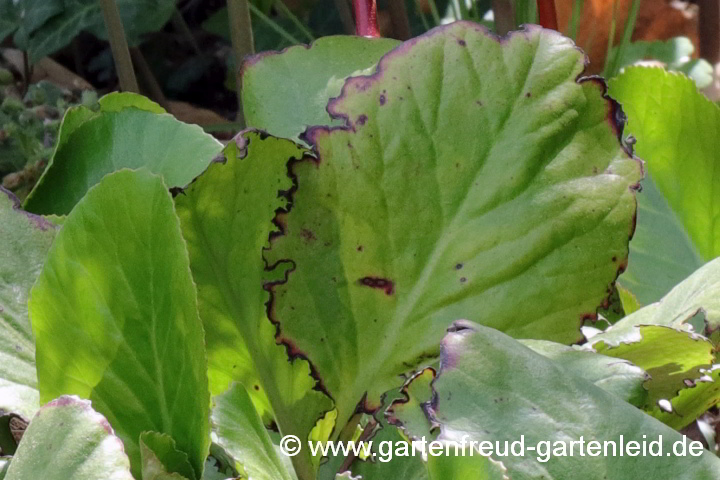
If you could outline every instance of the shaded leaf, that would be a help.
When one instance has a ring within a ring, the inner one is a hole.
[[[441,438],[460,442],[464,435],[466,440],[512,442],[520,441],[522,434],[526,446],[535,446],[542,442],[551,442],[546,452],[552,452],[557,442],[562,442],[569,453],[569,441],[599,441],[599,456],[578,455],[576,443],[575,454],[563,456],[553,453],[543,463],[544,453],[525,450],[525,456],[499,456],[513,480],[544,478],[550,480],[585,478],[589,480],[599,479],[634,480],[638,478],[717,479],[720,468],[720,459],[706,450],[698,457],[671,455],[673,443],[684,439],[680,434],[620,399],[575,376],[501,332],[466,321],[458,321],[453,324],[443,342],[440,372],[433,385],[436,394],[431,417],[441,425]],[[608,447],[609,456],[603,453],[604,442],[655,442],[661,437],[662,452],[659,456],[612,455],[612,447]],[[553,395],[541,395],[537,392],[549,392]]]
[[[31,293],[30,314],[37,347],[37,364],[41,398],[46,399],[69,393],[91,399],[96,409],[109,419],[124,442],[136,476],[140,474],[139,435],[146,431],[168,433],[177,443],[178,449],[188,454],[196,476],[200,477],[209,445],[209,400],[202,326],[198,318],[195,288],[190,274],[187,253],[170,195],[160,178],[145,171],[122,170],[107,177],[88,193],[68,217],[54,242],[43,270]]]
[[[651,378],[645,371],[629,361],[620,361],[612,356],[602,355],[550,342],[533,340],[521,340],[522,343],[534,351],[553,361],[556,365],[574,375],[592,383],[598,387],[638,407],[644,406],[648,395],[643,383]]]
[[[56,227],[41,217],[22,211],[18,200],[9,192],[0,187],[0,236],[3,246],[0,250],[0,412],[16,412],[29,419],[39,407],[39,399],[35,366],[35,347],[28,315],[28,299],[31,287],[40,273],[48,251],[56,233]]]
[[[130,470],[130,463],[123,450],[123,443],[115,436],[112,428],[104,417],[92,409],[89,401],[85,401],[73,396],[63,396],[42,407],[33,419],[5,476],[5,480],[26,480],[30,479],[57,480],[133,480]]]
[[[294,472],[288,471],[275,448],[244,387],[238,384],[234,384],[229,391],[219,396],[214,398],[215,406],[212,412],[212,420],[219,444],[243,466],[249,477],[259,480],[295,480]],[[306,447],[305,441],[302,446]]]
[[[177,450],[175,442],[169,435],[155,432],[145,432],[140,435],[140,448],[142,464],[142,480],[195,480],[195,473],[186,453]]]
[[[182,123],[168,114],[160,115],[136,108],[127,108],[115,112],[119,105],[113,100],[128,97],[113,97],[104,102],[111,110],[87,120],[85,112],[76,122],[73,117],[71,132],[60,134],[61,141],[46,170],[25,202],[26,209],[35,213],[50,214],[67,214],[92,186],[96,184],[107,174],[123,168],[147,168],[152,172],[162,175],[168,187],[183,187],[203,171],[221,148],[220,143],[197,126]]]

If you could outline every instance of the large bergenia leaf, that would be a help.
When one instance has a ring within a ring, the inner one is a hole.
[[[214,395],[224,392],[233,381],[242,382],[266,421],[274,415],[281,432],[306,439],[319,416],[332,407],[329,399],[313,388],[315,382],[307,362],[297,358],[290,361],[286,347],[275,343],[276,327],[267,319],[265,304],[269,296],[261,288],[265,276],[262,251],[275,227],[272,223],[274,211],[287,205],[286,193],[293,187],[287,175],[287,164],[291,159],[300,160],[308,151],[287,140],[282,140],[257,132],[247,132],[228,145],[223,162],[215,162],[181,194],[176,197],[176,207],[190,255],[190,264],[197,287],[200,315],[205,325],[211,390]],[[294,461],[305,461],[308,468],[309,456],[306,448]]]
[[[146,430],[169,434],[176,442],[179,450],[186,453],[199,479],[209,446],[209,399],[202,325],[198,317],[195,288],[190,273],[188,256],[170,195],[160,178],[146,171],[123,170],[108,176],[89,192],[68,217],[53,244],[42,272],[31,293],[30,315],[37,348],[36,356],[41,399],[53,398],[63,394],[75,394],[92,400],[95,408],[109,419],[124,443],[136,476],[140,474],[139,435]]]
[[[509,455],[497,458],[503,462],[513,480],[538,479],[557,480],[594,479],[633,480],[640,478],[664,478],[696,480],[718,480],[720,473],[720,459],[700,447],[701,456],[679,456],[673,453],[673,443],[684,440],[680,434],[618,398],[574,375],[504,334],[490,328],[464,321],[455,322],[443,342],[440,373],[433,385],[435,392],[430,418],[440,424],[442,440],[468,441],[517,442],[524,436],[524,456]],[[629,442],[638,442],[638,454],[642,445],[659,440],[662,449],[659,455],[631,455]],[[581,444],[575,443],[574,454],[570,455],[570,442],[580,442],[584,442],[584,457],[578,450]],[[617,455],[612,454],[612,446],[607,446],[609,454],[605,454],[605,442],[616,442]],[[620,455],[620,441],[624,444],[624,455]],[[541,451],[531,451],[526,448],[539,446]],[[560,445],[564,445],[566,455],[562,457]],[[540,395],[539,392],[552,392],[552,395]]]
[[[311,125],[342,125],[340,121],[331,119],[326,109],[328,100],[339,95],[345,78],[359,71],[375,66],[381,57],[400,43],[395,40],[345,36],[319,38],[309,46],[293,46],[279,53],[265,52],[250,59],[243,65],[242,85],[243,109],[248,125],[261,129],[279,137],[295,138]],[[286,82],[287,78],[303,79],[297,82]]]
[[[56,227],[41,217],[22,211],[18,200],[9,192],[0,187],[0,236],[2,243],[0,250],[0,415],[6,412],[15,412],[29,419],[39,407],[39,399],[35,367],[35,348],[28,316],[28,299],[31,288],[42,268],[46,256],[56,232]]]
[[[632,67],[610,82],[610,94],[621,103],[628,118],[628,130],[636,139],[635,151],[638,156],[645,160],[650,179],[644,180],[649,192],[638,196],[639,205],[637,234],[630,246],[631,250],[628,270],[619,281],[633,292],[643,305],[657,301],[700,265],[720,255],[720,229],[715,217],[719,201],[714,188],[720,179],[719,157],[720,145],[720,108],[698,91],[694,83],[682,74],[667,72],[659,68]]]
[[[26,480],[31,479],[54,480],[133,480],[130,470],[130,463],[123,450],[123,444],[115,435],[110,425],[104,417],[92,409],[89,401],[85,401],[73,396],[63,396],[43,406],[32,420],[10,465],[5,480]]]
[[[451,318],[467,317],[516,335],[567,342],[579,340],[578,328],[583,319],[593,316],[625,261],[635,208],[633,188],[641,177],[640,165],[619,145],[614,104],[603,97],[603,87],[597,80],[575,81],[583,70],[584,57],[567,38],[535,27],[500,42],[475,23],[457,22],[410,41],[383,58],[375,75],[350,79],[329,107],[331,114],[346,119],[346,128],[315,128],[307,135],[320,157],[295,164],[291,170],[298,183],[290,213],[277,216],[285,234],[275,239],[266,255],[269,264],[292,262],[287,282],[272,286],[271,318],[280,325],[279,338],[310,359],[317,370],[321,384],[336,402],[340,429],[362,399],[367,410],[379,408],[381,393],[398,386],[398,376],[437,355],[437,346]]]
[[[222,148],[220,143],[197,126],[184,124],[168,114],[158,114],[151,102],[143,102],[134,96],[116,95],[101,103],[102,113],[91,118],[85,109],[67,116],[62,127],[58,146],[45,172],[25,202],[26,209],[35,213],[66,215],[92,186],[96,184],[107,174],[123,168],[147,168],[153,172],[162,175],[168,187],[183,187],[202,172]]]

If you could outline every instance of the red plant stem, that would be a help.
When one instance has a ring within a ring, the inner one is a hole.
[[[355,14],[356,32],[357,36],[374,37],[381,37],[377,27],[377,11],[376,0],[353,0],[354,10]]]
[[[556,9],[554,0],[537,0],[538,21],[541,26],[549,29],[558,30]]]

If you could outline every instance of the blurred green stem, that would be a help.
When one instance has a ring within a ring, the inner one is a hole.
[[[254,44],[250,14],[249,0],[228,0],[228,12],[232,46],[235,59],[235,70],[236,90],[238,102],[238,109],[236,120],[240,124],[245,125],[242,101],[242,88],[241,75],[244,58],[254,53]]]
[[[605,78],[609,78],[608,76],[612,59],[611,54],[615,38],[617,14],[618,0],[613,0],[613,6],[610,29],[608,39],[607,51],[604,68],[604,74]]]
[[[430,7],[433,20],[436,26],[441,24],[441,19],[435,0],[428,0],[429,7]]]
[[[584,0],[575,0],[573,6],[572,14],[570,22],[568,34],[570,38],[574,41],[577,39],[577,32],[578,26],[582,13],[584,5]]]
[[[635,26],[641,2],[641,0],[633,0],[623,31],[623,36],[620,43],[611,55],[612,49],[608,48],[605,71],[604,73],[606,78],[610,78],[616,75],[619,71],[621,62],[624,56],[624,52],[631,41]],[[611,29],[612,36],[610,41],[612,42],[615,30],[614,27],[615,20],[613,20],[613,25]],[[615,17],[616,11],[614,11],[613,17]],[[609,47],[613,46],[610,43]]]
[[[492,8],[494,16],[495,30],[498,35],[505,35],[515,28],[515,17],[514,6],[511,0],[492,0]]]
[[[120,87],[121,91],[139,93],[139,89],[133,66],[125,33],[121,18],[115,0],[100,0],[103,12],[106,27]]]

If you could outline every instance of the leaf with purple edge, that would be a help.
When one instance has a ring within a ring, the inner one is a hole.
[[[339,95],[345,79],[363,70],[374,67],[382,56],[400,43],[396,40],[385,38],[369,38],[353,36],[331,36],[321,38],[309,45],[293,46],[281,52],[264,52],[247,60],[243,66],[242,83],[243,110],[248,125],[268,132],[279,137],[296,138],[312,125],[339,125],[343,123],[333,119],[326,110],[327,103],[330,99]],[[289,83],[286,79],[298,79]]]
[[[40,406],[35,365],[35,347],[28,315],[28,300],[31,288],[42,269],[46,256],[57,230],[53,225],[41,217],[23,211],[18,200],[11,193],[0,187],[0,236],[3,240],[0,250],[0,412],[12,412],[20,414],[28,420]]]
[[[576,81],[584,69],[584,55],[559,34],[533,28],[500,41],[474,23],[456,22],[410,41],[383,57],[376,73],[347,80],[342,96],[329,103],[328,112],[347,121],[344,128],[313,128],[307,136],[319,158],[294,164],[292,171],[298,185],[290,212],[276,216],[284,234],[275,238],[265,256],[269,264],[292,262],[287,282],[272,285],[271,319],[279,324],[280,338],[306,353],[339,411],[336,435],[357,409],[376,411],[383,393],[400,385],[398,376],[428,364],[437,354],[438,343],[451,319],[466,316],[514,335],[570,342],[578,340],[581,320],[594,316],[619,271],[624,269],[635,210],[634,189],[641,176],[640,163],[628,156],[618,140],[615,105],[604,97],[604,87],[596,79]]]
[[[31,422],[8,469],[5,480],[26,480],[31,479],[54,480],[133,480],[130,470],[130,463],[123,449],[123,444],[115,434],[106,419],[92,408],[90,402],[74,396],[63,396],[41,407]]]
[[[307,439],[317,420],[333,406],[330,399],[321,392],[313,389],[315,382],[310,365],[292,345],[277,345],[275,337],[277,327],[268,320],[266,309],[268,294],[262,288],[263,282],[278,281],[277,273],[266,273],[262,252],[277,228],[272,222],[275,212],[287,206],[287,193],[294,188],[292,180],[287,176],[288,166],[309,154],[306,149],[289,140],[271,137],[262,132],[245,131],[226,147],[223,159],[215,162],[174,199],[187,245],[193,277],[198,289],[198,304],[201,318],[205,326],[211,391],[214,395],[221,394],[235,381],[244,385],[263,419],[269,424],[274,420],[281,432]],[[293,459],[299,471],[313,471],[315,467],[306,449]]]

